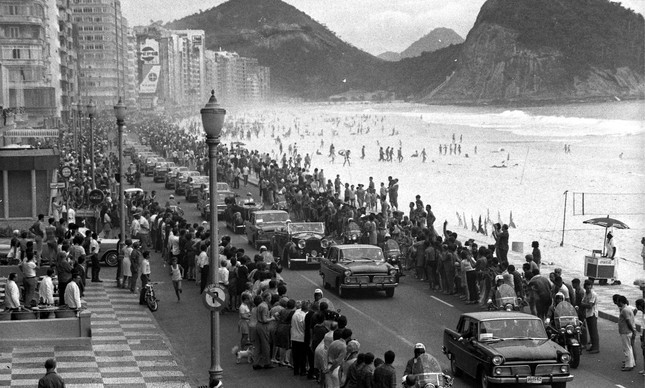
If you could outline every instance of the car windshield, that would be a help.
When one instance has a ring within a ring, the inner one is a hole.
[[[324,234],[324,223],[315,223],[289,223],[288,228],[289,233],[295,233],[312,232],[322,234]]]
[[[537,319],[498,319],[482,321],[480,325],[480,340],[493,340],[516,339],[546,339],[547,335],[541,320]]]
[[[207,176],[198,176],[193,178],[193,184],[197,184],[199,185],[208,183],[209,179],[209,177]]]
[[[373,261],[371,260],[378,261],[383,260],[383,254],[381,249],[377,247],[358,247],[354,248],[347,248],[342,250],[342,259],[345,261],[360,261],[358,260]]]
[[[277,212],[273,213],[269,213],[257,214],[256,221],[258,223],[281,222],[286,222],[288,218],[289,220],[289,215],[285,212]]]
[[[217,187],[218,191],[230,191],[230,188],[228,184],[224,182],[217,182]]]

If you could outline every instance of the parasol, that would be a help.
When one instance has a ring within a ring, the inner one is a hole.
[[[585,224],[595,225],[600,226],[605,228],[605,232],[603,246],[603,256],[604,254],[604,247],[606,242],[607,234],[607,229],[610,227],[618,229],[630,229],[627,225],[621,221],[609,217],[609,214],[607,217],[603,217],[590,219],[582,222]]]

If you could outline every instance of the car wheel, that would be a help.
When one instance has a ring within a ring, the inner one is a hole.
[[[117,252],[110,252],[106,254],[104,258],[105,263],[110,267],[116,267],[118,264],[118,256]]]
[[[453,376],[454,377],[459,377],[462,373],[461,369],[459,369],[456,365],[455,356],[451,354],[450,355],[450,367],[451,373]]]
[[[293,270],[294,264],[296,263],[292,263],[291,259],[287,255],[287,267],[289,270]]]
[[[321,273],[320,275],[321,275],[323,286],[324,289],[329,289],[330,287],[329,283],[325,280],[324,274]]]
[[[478,375],[478,377],[479,383],[481,388],[491,388],[495,386],[495,385],[487,380],[487,376],[483,369],[484,368],[480,368]]]
[[[578,368],[578,367],[580,363],[580,348],[579,346],[573,347],[575,346],[568,346],[568,350],[570,354],[571,358],[569,364],[571,368]]]
[[[395,288],[387,288],[385,291],[386,297],[390,298],[394,296]]]

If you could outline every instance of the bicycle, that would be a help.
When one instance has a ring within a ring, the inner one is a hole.
[[[145,294],[144,298],[147,305],[152,312],[157,311],[158,307],[158,300],[155,293],[154,286],[158,282],[148,282],[145,287]]]

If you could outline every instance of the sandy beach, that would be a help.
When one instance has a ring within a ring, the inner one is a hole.
[[[625,285],[645,276],[641,256],[641,237],[645,235],[645,142],[644,111],[642,102],[609,103],[522,108],[429,106],[409,104],[360,104],[284,106],[246,111],[229,110],[229,121],[263,122],[258,136],[239,138],[224,134],[222,142],[243,141],[248,148],[270,153],[280,159],[276,137],[280,137],[285,153],[292,144],[303,157],[308,153],[312,158],[312,168],[322,168],[328,180],[339,174],[343,183],[366,184],[370,175],[378,185],[390,176],[400,180],[399,207],[407,213],[408,204],[418,194],[431,205],[439,224],[447,219],[448,228],[465,236],[474,237],[472,222],[485,221],[509,223],[511,213],[517,228],[510,229],[511,241],[523,243],[523,251],[529,254],[531,241],[539,240],[544,261],[566,269],[582,270],[585,255],[603,248],[604,228],[582,224],[584,220],[609,215],[626,223],[631,229],[614,231],[619,260],[619,278]],[[378,162],[379,146],[394,147],[394,162]],[[461,153],[443,155],[439,153],[439,145],[461,147]],[[339,150],[351,150],[351,166],[344,166]],[[564,244],[561,248],[565,199],[566,190],[567,204]],[[411,155],[424,149],[427,154],[427,162]],[[332,142],[336,150],[335,163],[328,156]],[[459,225],[458,214],[467,221],[467,229]],[[404,157],[402,162],[397,162],[397,151],[400,146]],[[493,243],[491,238],[480,234],[476,239]],[[360,159],[362,146],[365,146],[365,159]],[[585,193],[584,216],[582,195],[573,193]],[[570,146],[571,153],[564,152],[565,144]]]

